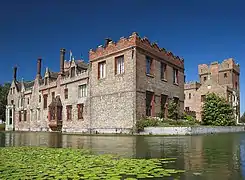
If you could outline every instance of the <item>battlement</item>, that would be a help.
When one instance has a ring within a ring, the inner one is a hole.
[[[161,48],[156,44],[158,43],[151,43],[146,37],[142,38],[135,32],[132,35],[127,38],[123,37],[121,37],[119,41],[115,42],[111,40],[107,41],[106,45],[102,45],[98,46],[98,48],[94,50],[90,48],[89,54],[89,58],[90,62],[102,57],[128,49],[135,47],[141,48],[142,49],[168,61],[171,63],[176,65],[182,68],[184,68],[184,59],[174,55],[172,52],[168,51],[163,48]]]
[[[200,83],[195,81],[193,83],[192,81],[190,82],[185,83],[184,88],[186,90],[195,89],[199,89],[201,85]]]
[[[200,75],[203,74],[211,73],[211,69],[216,68],[217,68],[218,71],[230,70],[232,69],[238,73],[240,73],[240,68],[239,64],[235,63],[235,60],[233,58],[229,58],[224,60],[222,60],[224,61],[220,63],[217,61],[213,62],[209,65],[205,64],[202,64],[198,65],[198,71]]]

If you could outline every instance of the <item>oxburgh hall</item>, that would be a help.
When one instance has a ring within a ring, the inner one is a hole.
[[[6,108],[6,130],[29,131],[61,131],[65,132],[104,133],[129,133],[135,126],[136,122],[145,116],[155,116],[162,111],[167,116],[168,112],[168,102],[173,99],[179,106],[181,111],[184,111],[184,60],[160,47],[155,43],[151,43],[147,38],[140,38],[136,32],[127,38],[123,37],[116,43],[107,38],[104,46],[100,45],[96,50],[89,50],[89,63],[86,63],[82,60],[65,60],[66,49],[60,49],[60,68],[59,72],[53,72],[48,67],[44,73],[41,72],[42,59],[38,57],[37,64],[37,73],[35,79],[32,81],[17,80],[17,67],[14,68],[13,79],[8,97],[8,104]]]

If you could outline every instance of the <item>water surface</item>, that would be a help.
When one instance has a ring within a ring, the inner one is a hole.
[[[192,180],[236,180],[245,179],[245,133],[236,133],[213,135],[191,136],[171,136],[167,137],[147,136],[93,136],[71,135],[57,133],[35,132],[2,132],[0,135],[0,147],[11,146],[36,146],[59,147],[68,148],[66,147],[79,148],[87,148],[97,153],[110,153],[117,154],[128,157],[147,158],[162,158],[164,157],[177,158],[177,162],[172,165],[174,168],[187,170],[181,179]]]

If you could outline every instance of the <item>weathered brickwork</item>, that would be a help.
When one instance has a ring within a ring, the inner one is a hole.
[[[35,80],[30,82],[24,81],[19,82],[16,77],[17,69],[14,69],[14,77],[8,97],[7,116],[7,122],[6,130],[37,131],[54,131],[75,132],[98,133],[104,132],[113,133],[128,133],[133,129],[137,120],[144,116],[155,116],[163,110],[163,106],[166,109],[169,99],[177,98],[182,111],[184,107],[184,60],[160,47],[156,44],[152,43],[146,38],[140,38],[137,33],[133,33],[130,37],[126,38],[122,37],[117,43],[107,38],[105,45],[89,51],[89,65],[80,60],[75,60],[65,61],[65,49],[60,50],[60,72],[53,72],[47,68],[43,77],[41,71],[42,60],[38,57],[37,66],[37,74]],[[147,95],[149,91],[154,95],[149,98]],[[163,105],[162,95],[167,98]],[[151,57],[151,61],[146,60]],[[150,74],[146,72],[150,69]],[[14,121],[11,123],[11,117]]]
[[[161,112],[161,94],[168,96],[168,99],[175,97],[179,98],[180,104],[180,109],[183,110],[184,104],[184,70],[182,65],[180,66],[173,65],[167,62],[164,58],[153,55],[155,54],[150,54],[146,51],[144,51],[139,48],[137,51],[137,81],[137,117],[139,118],[146,114],[146,107],[145,109],[146,103],[146,91],[154,92],[155,97],[154,104],[155,108],[153,114],[154,116]],[[146,73],[146,62],[145,55],[153,57],[153,67],[154,69],[152,74],[148,75]],[[173,84],[173,67],[176,67],[179,71],[179,80],[178,84]],[[160,73],[161,62],[166,63],[166,78],[162,79]],[[166,106],[167,108],[167,103]]]
[[[231,58],[230,58],[223,61],[222,63],[214,62],[209,65],[205,64],[198,65],[199,79],[200,83],[196,82],[195,83],[191,82],[185,84],[185,110],[196,111],[196,115],[197,119],[201,121],[202,106],[205,100],[200,97],[204,96],[203,97],[207,94],[212,92],[217,94],[223,97],[232,104],[237,122],[239,121],[240,115],[240,69],[239,65],[235,63],[235,61]]]

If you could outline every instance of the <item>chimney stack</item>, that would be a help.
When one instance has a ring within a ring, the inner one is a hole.
[[[41,64],[42,60],[40,56],[37,61],[37,76],[41,77]]]
[[[65,50],[66,49],[62,48],[60,50],[60,73],[63,74],[64,74],[64,68],[65,54]]]
[[[105,40],[105,47],[108,46],[109,42],[113,41],[111,40],[113,39],[107,38]]]
[[[13,78],[15,82],[17,79],[17,66],[15,66],[13,70]]]

